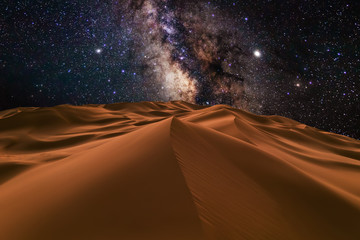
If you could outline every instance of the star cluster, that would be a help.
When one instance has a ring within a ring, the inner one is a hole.
[[[215,0],[209,1],[142,0],[36,1],[21,0],[1,2],[0,19],[0,109],[22,106],[48,106],[66,103],[72,104],[107,103],[126,101],[158,101],[183,100],[199,104],[208,105],[223,103],[259,114],[275,114],[285,116],[324,130],[360,138],[360,56],[360,32],[359,5],[357,1],[332,1],[326,4],[320,1],[265,0],[243,1]]]

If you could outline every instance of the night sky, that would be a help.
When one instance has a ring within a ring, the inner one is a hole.
[[[51,106],[59,104],[77,104],[152,101],[182,100],[204,105],[226,104],[258,114],[275,114],[291,118],[314,127],[360,139],[360,4],[358,0],[348,1],[265,0],[229,1],[119,0],[51,0],[47,1],[35,0],[4,0],[0,4],[0,110],[23,106]]]

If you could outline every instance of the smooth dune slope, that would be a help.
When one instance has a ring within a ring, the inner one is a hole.
[[[360,239],[360,141],[312,128],[292,120],[277,116],[258,116],[223,105],[204,107],[182,102],[157,103],[144,102],[103,105],[90,105],[78,107],[65,105],[48,108],[18,108],[0,112],[0,240],[47,239],[191,239],[197,240],[284,239]]]

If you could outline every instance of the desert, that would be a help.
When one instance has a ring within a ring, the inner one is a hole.
[[[0,239],[8,240],[39,239],[228,239],[360,239],[360,141],[351,138],[319,130],[280,116],[260,116],[224,105],[201,106],[181,101],[168,102],[148,102],[77,106],[65,105],[43,108],[18,108],[0,111]]]

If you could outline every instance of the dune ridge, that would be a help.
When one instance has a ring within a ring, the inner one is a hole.
[[[168,103],[156,102],[126,103],[78,106],[64,105],[48,108],[18,108],[0,112],[0,239],[208,239],[360,239],[360,141],[343,136],[319,130],[280,116],[259,116],[224,105],[208,107],[177,101]]]

